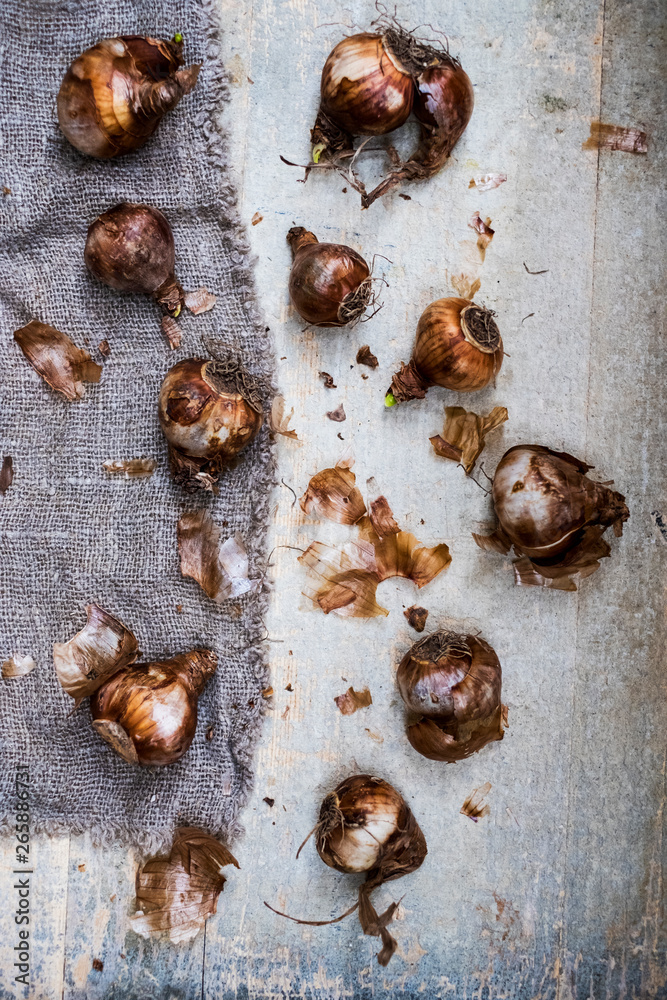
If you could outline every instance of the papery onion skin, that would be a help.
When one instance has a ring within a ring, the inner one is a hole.
[[[395,403],[423,397],[430,386],[437,386],[460,392],[478,391],[486,387],[500,370],[503,357],[503,344],[492,312],[467,299],[452,297],[437,300],[429,305],[422,314],[418,324],[415,345],[410,363],[395,374],[389,392]]]
[[[164,115],[175,107],[183,96],[191,91],[197,80],[200,66],[194,65],[183,70],[182,40],[167,41],[132,35],[102,40],[76,58],[66,72],[57,99],[58,116],[61,129],[71,144],[82,153],[105,159],[125,154],[141,147],[153,133]]]
[[[336,45],[325,62],[321,80],[321,109],[340,128],[351,135],[382,135],[397,129],[406,122],[412,110],[413,92],[413,79],[392,53],[383,36],[371,33],[361,33],[344,39]]]
[[[405,801],[398,791],[385,780],[361,773],[345,779],[322,803],[317,839],[317,849],[323,861],[332,868],[345,873],[371,872],[390,857],[393,866],[402,871],[384,876],[383,881],[414,871],[421,865],[427,853],[426,843],[423,834]],[[409,825],[412,829],[409,842],[403,843],[401,836]]]
[[[289,295],[296,311],[307,323],[320,327],[339,327],[357,321],[365,311],[371,295],[370,270],[366,262],[358,252],[342,244],[320,243],[315,235],[300,227],[293,227],[286,236],[294,255],[289,282]]]
[[[140,764],[159,766],[172,764],[183,756],[190,747],[196,730],[198,696],[217,668],[217,655],[208,650],[197,650],[166,661],[130,665],[113,675],[91,698],[92,719],[119,723],[133,742]]]
[[[441,631],[432,634],[414,644],[401,661],[397,674],[397,684],[402,698],[409,710],[422,716],[420,721],[407,727],[407,735],[413,747],[429,759],[451,762],[463,759],[482,748],[489,741],[503,739],[503,711],[501,703],[502,668],[495,652],[487,642],[476,636]]]
[[[493,483],[493,502],[500,525],[507,538],[524,554],[533,559],[551,559],[563,555],[576,545],[584,528],[595,525],[604,527],[625,521],[630,514],[621,494],[591,480],[585,473],[591,467],[564,453],[559,453],[538,445],[519,445],[508,450],[497,467]]]
[[[210,488],[222,471],[257,435],[263,422],[262,405],[253,379],[239,364],[199,359],[184,359],[169,370],[161,388],[159,400],[159,420],[170,447],[170,459],[175,480],[187,488]]]
[[[174,275],[175,263],[175,248],[172,230],[166,217],[153,206],[126,202],[115,206],[98,217],[89,228],[84,253],[86,267],[96,278],[117,291],[150,295],[171,314],[178,315],[184,303],[184,294]]]

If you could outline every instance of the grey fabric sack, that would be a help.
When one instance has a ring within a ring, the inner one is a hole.
[[[31,655],[38,665],[27,677],[0,680],[1,819],[6,831],[14,829],[16,766],[29,764],[32,830],[90,832],[98,843],[115,839],[151,848],[170,841],[176,824],[196,824],[217,835],[232,836],[252,779],[252,757],[259,730],[266,666],[262,646],[265,592],[216,605],[180,569],[175,528],[181,512],[206,505],[226,537],[239,531],[251,556],[251,577],[262,577],[273,468],[267,423],[238,466],[221,477],[219,495],[189,496],[171,482],[157,414],[158,391],[168,367],[187,356],[205,356],[202,339],[220,340],[240,354],[249,370],[269,380],[273,362],[269,335],[256,312],[247,246],[226,168],[225,141],[217,120],[226,95],[226,78],[220,62],[216,3],[205,0],[115,0],[7,0],[3,3],[0,133],[4,194],[0,198],[0,352],[2,375],[0,452],[14,457],[15,481],[0,501],[0,661],[14,654]],[[86,621],[84,606],[93,601],[121,619],[136,635],[145,660],[162,659],[192,648],[211,647],[219,656],[218,671],[200,696],[198,729],[189,752],[171,767],[141,768],[126,764],[91,730],[88,700],[77,709],[55,679],[52,644],[68,640]],[[184,61],[203,63],[197,87],[163,121],[143,149],[112,161],[96,161],[73,150],[58,128],[55,98],[70,60],[101,38],[134,33],[170,39],[177,30],[185,36]],[[160,310],[151,300],[106,289],[86,272],[83,256],[87,228],[100,212],[122,201],[146,202],[162,210],[174,228],[178,278],[186,290],[205,285],[219,296],[213,312],[182,318],[183,343],[172,353],[160,329]],[[106,338],[111,348],[99,385],[87,384],[84,399],[72,403],[51,389],[25,361],[12,332],[33,319],[54,325],[101,363],[97,345]],[[128,480],[106,476],[103,461],[141,456],[156,458],[158,469],[150,479]]]

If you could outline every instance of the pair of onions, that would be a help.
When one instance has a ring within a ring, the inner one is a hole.
[[[187,489],[212,489],[222,470],[256,437],[263,422],[263,409],[259,383],[237,361],[194,359],[182,360],[170,369],[162,385],[159,401],[159,418],[169,445],[170,464],[176,481]],[[177,316],[184,301],[184,293],[174,274],[175,258],[174,240],[168,220],[152,206],[122,203],[100,216],[89,228],[84,254],[87,267],[99,280],[118,291],[150,295],[168,312]]]
[[[373,192],[362,194],[362,205],[366,207],[403,181],[426,179],[440,170],[469,122],[474,104],[472,84],[460,64],[443,49],[423,43],[393,21],[387,23],[382,33],[363,32],[344,39],[330,52],[322,71],[320,109],[311,135],[314,162],[318,163],[323,157],[336,163],[352,146],[352,136],[385,135],[402,126],[413,112],[421,127],[421,137],[417,148],[407,162],[400,164]]]

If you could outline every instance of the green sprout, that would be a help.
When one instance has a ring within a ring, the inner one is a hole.
[[[397,404],[397,401],[392,393],[388,392],[385,397],[385,407],[389,408]]]

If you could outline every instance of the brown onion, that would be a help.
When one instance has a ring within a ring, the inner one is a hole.
[[[493,312],[467,299],[451,297],[437,300],[429,305],[420,317],[412,358],[408,365],[402,364],[399,372],[395,374],[385,401],[387,406],[412,399],[424,397],[429,387],[434,385],[461,392],[477,391],[482,389],[493,379],[500,369],[503,357],[503,345]]]
[[[414,86],[412,77],[395,55],[387,38],[374,33],[361,33],[344,39],[336,45],[326,60],[322,73],[320,110],[311,136],[313,144],[313,157],[316,163],[323,152],[350,144],[345,137],[356,135],[383,135],[406,123],[412,109]]]
[[[130,203],[121,203],[99,216],[89,228],[84,252],[85,263],[89,271],[102,282],[115,290],[152,296],[166,311],[175,316],[179,314],[184,303],[184,292],[175,277],[175,247],[171,227],[163,214],[152,206]]]
[[[175,482],[189,490],[203,489],[211,491],[221,472],[257,435],[264,419],[258,381],[235,361],[188,359],[178,363],[169,370],[162,385],[159,398],[159,419],[169,446],[170,463]]]
[[[293,261],[289,282],[289,294],[296,311],[309,324],[325,327],[342,326],[359,321],[363,315],[371,298],[371,284],[370,269],[361,255],[353,249],[344,245],[329,243],[320,243],[315,235],[301,227],[294,227],[287,233],[287,240],[293,251]]]
[[[621,494],[589,479],[584,473],[591,468],[568,455],[535,445],[514,446],[506,452],[497,467],[493,482],[493,501],[501,528],[513,544],[530,558],[545,559],[560,555],[572,547],[581,529],[590,525],[608,525],[629,519],[629,511]]]
[[[484,639],[440,630],[420,640],[412,646],[399,665],[397,679],[399,691],[407,707],[423,717],[417,722],[408,726],[407,733],[411,745],[424,756],[433,760],[455,762],[470,756],[491,741],[503,739],[503,707],[501,703],[502,668],[494,651]]]
[[[609,484],[593,482],[586,474],[591,467],[566,453],[556,452],[539,445],[522,445],[509,449],[499,463],[493,482],[493,498],[499,526],[490,536],[472,534],[480,548],[507,553],[513,546],[518,559],[513,563],[517,584],[573,591],[577,589],[573,578],[578,574],[583,578],[599,569],[599,560],[611,554],[611,548],[602,536],[610,525],[618,537],[630,513],[623,495],[608,488]]]
[[[126,666],[106,681],[91,698],[91,709],[96,731],[105,739],[129,762],[155,766],[172,764],[185,754],[190,746],[196,730],[198,697],[217,667],[217,655],[209,650],[195,650],[164,661]]]
[[[425,838],[412,812],[399,792],[385,780],[362,773],[345,779],[323,800],[318,823],[310,835],[315,832],[318,854],[328,866],[345,873],[366,873],[366,877],[358,892],[358,903],[334,921],[310,921],[289,917],[297,923],[320,925],[336,922],[358,909],[361,926],[366,935],[382,937],[383,947],[377,957],[380,964],[386,967],[398,944],[386,929],[399,905],[393,902],[384,913],[378,915],[370,900],[370,893],[385,882],[397,879],[418,869],[428,853]]]
[[[100,158],[109,158],[125,154],[141,147],[154,132],[164,115],[175,107],[183,96],[191,91],[197,81],[200,65],[195,65],[182,69],[182,36],[177,34],[172,42],[132,35],[102,40],[75,59],[66,72],[57,99],[58,116],[61,129],[71,144],[81,152]]]

